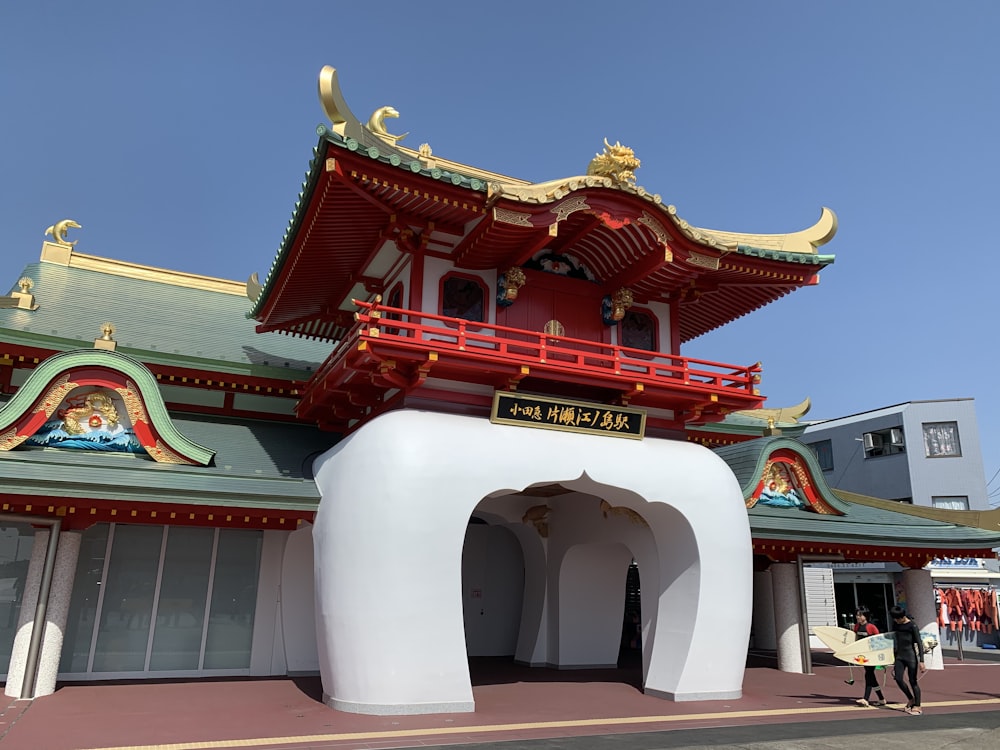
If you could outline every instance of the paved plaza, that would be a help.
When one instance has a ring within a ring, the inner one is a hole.
[[[744,695],[740,700],[673,703],[641,694],[638,669],[556,671],[515,667],[506,659],[474,659],[471,664],[477,710],[473,713],[412,716],[363,716],[335,711],[323,705],[319,677],[76,684],[61,685],[53,695],[27,702],[9,699],[0,721],[1,750],[185,750],[225,748],[262,748],[272,750],[427,747],[463,744],[544,750],[653,750],[657,748],[716,747],[779,750],[817,750],[862,744],[882,750],[907,747],[928,750],[956,745],[965,750],[1000,748],[1000,661],[946,656],[946,669],[928,672],[921,681],[925,714],[916,718],[898,710],[855,706],[862,687],[858,669],[850,686],[850,668],[819,658],[812,675],[780,673],[770,656],[750,657],[744,683]],[[888,699],[902,700],[898,689],[891,683],[885,687]]]

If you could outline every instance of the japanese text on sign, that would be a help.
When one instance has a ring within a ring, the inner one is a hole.
[[[614,406],[591,404],[501,392],[496,392],[490,421],[498,423],[512,424],[599,434],[605,434],[640,439],[644,436],[645,413],[640,410]]]

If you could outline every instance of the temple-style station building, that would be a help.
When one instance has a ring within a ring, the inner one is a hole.
[[[924,629],[936,627],[928,560],[949,555],[989,557],[1000,536],[955,517],[919,518],[859,502],[827,486],[813,452],[794,437],[801,412],[765,407],[761,364],[689,359],[685,343],[815,283],[834,259],[825,249],[837,230],[834,212],[823,208],[814,226],[785,234],[743,234],[691,226],[657,193],[638,185],[639,154],[610,137],[580,158],[579,173],[534,184],[439,157],[427,143],[411,150],[389,129],[398,112],[386,106],[364,121],[351,112],[330,67],[320,73],[319,92],[325,118],[285,235],[267,273],[238,283],[85,254],[86,221],[61,220],[49,228],[39,262],[14,270],[0,308],[0,659],[8,695],[30,698],[51,694],[57,681],[321,673],[326,704],[347,712],[390,714],[474,711],[470,659],[487,656],[564,669],[615,666],[630,649],[645,693],[676,701],[740,699],[748,644],[776,651],[781,670],[809,671],[809,623],[801,582],[812,561],[891,562],[898,566],[896,593]]]

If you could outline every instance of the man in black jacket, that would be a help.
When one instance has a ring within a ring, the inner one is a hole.
[[[926,669],[924,658],[925,652],[919,628],[902,607],[895,606],[890,609],[890,615],[894,622],[893,630],[894,638],[894,678],[897,684],[908,700],[905,710],[912,715],[921,715],[921,694],[918,682],[918,663],[921,675]],[[909,686],[903,681],[904,670],[907,674]]]

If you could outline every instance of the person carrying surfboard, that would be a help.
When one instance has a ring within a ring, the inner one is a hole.
[[[864,665],[865,684],[864,697],[855,702],[861,706],[886,706],[886,701],[877,680],[875,665]],[[870,620],[870,610],[866,607],[860,607],[856,613],[856,621],[853,629],[858,640],[879,633],[878,629]],[[871,701],[871,696],[873,689],[877,697],[876,701]]]
[[[897,684],[908,700],[905,711],[913,716],[922,714],[921,703],[921,693],[918,683],[918,663],[921,675],[926,669],[924,644],[917,625],[908,615],[905,609],[897,605],[890,609],[890,615],[894,622],[893,630],[894,638],[894,678]],[[903,681],[904,671],[908,678],[909,686]]]

